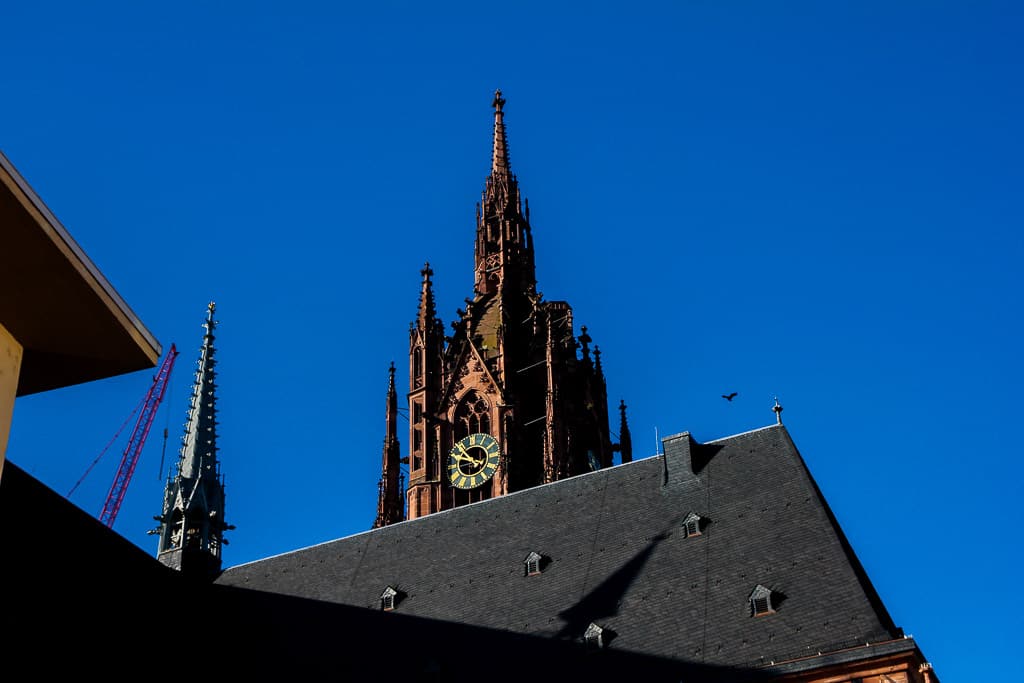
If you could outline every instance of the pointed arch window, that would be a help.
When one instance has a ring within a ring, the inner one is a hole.
[[[475,391],[470,391],[463,398],[456,409],[454,418],[455,438],[457,440],[470,434],[477,433],[491,434],[490,423],[490,406],[488,400]]]
[[[415,386],[418,387],[422,385],[423,363],[423,346],[416,346],[413,353],[413,381]]]

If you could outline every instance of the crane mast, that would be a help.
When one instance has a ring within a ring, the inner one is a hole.
[[[158,408],[165,394],[168,379],[178,353],[174,345],[172,344],[145,398],[143,406],[122,456],[117,472],[107,496],[102,510],[98,519],[108,527],[112,527],[135,469]]]

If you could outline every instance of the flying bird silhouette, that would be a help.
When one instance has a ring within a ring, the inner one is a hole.
[[[730,402],[738,395],[737,392],[733,392],[727,395],[722,395],[722,399],[723,398]]]

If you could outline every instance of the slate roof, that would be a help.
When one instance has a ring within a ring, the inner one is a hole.
[[[766,667],[822,654],[858,658],[856,647],[914,647],[891,620],[783,425],[772,426],[700,445],[687,432],[665,439],[663,454],[231,568],[219,577],[217,584],[379,611],[381,594],[389,585],[399,592],[394,611],[381,616],[407,615],[556,640],[580,640],[591,622],[605,629],[607,648],[672,660],[733,667]],[[758,584],[771,589],[775,614],[752,617],[749,598]],[[691,511],[702,517],[702,534],[687,538],[681,524]],[[542,555],[542,573],[527,577],[524,562],[533,551]]]

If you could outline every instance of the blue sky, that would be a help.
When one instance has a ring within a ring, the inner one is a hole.
[[[783,419],[896,622],[916,637],[945,683],[1002,677],[1002,660],[1024,630],[1015,592],[1020,576],[1021,422],[1022,240],[1024,11],[1016,2],[690,2],[617,4],[344,3],[18,3],[5,9],[0,147],[163,345],[182,352],[114,529],[150,553],[156,550],[152,516],[160,512],[162,475],[175,459],[208,301],[217,301],[221,454],[232,533],[223,560],[233,565],[366,530],[374,518],[388,365],[395,360],[400,389],[407,387],[408,325],[415,315],[421,266],[429,259],[445,326],[472,291],[474,212],[489,166],[492,91],[503,89],[512,166],[532,209],[539,287],[547,300],[568,300],[600,349],[613,405],[627,401],[636,457],[655,455],[659,437],[687,430],[703,442],[771,424],[774,396],[784,407]],[[147,371],[18,399],[7,457],[62,494],[69,492],[145,394],[154,373]],[[130,427],[70,498],[98,515]]]

